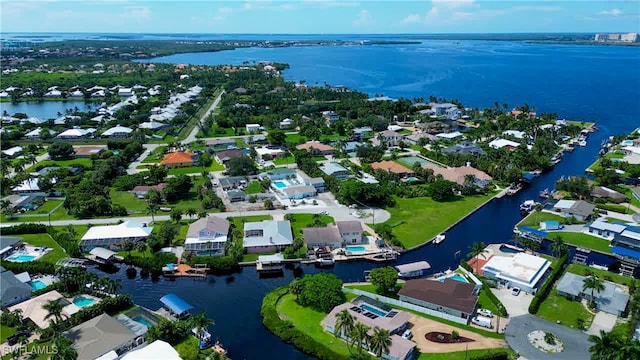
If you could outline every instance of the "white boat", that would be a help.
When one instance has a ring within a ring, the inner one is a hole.
[[[583,140],[579,142],[579,144],[582,148],[583,147],[587,146],[587,144],[586,140]]]
[[[439,244],[444,241],[446,237],[444,233],[442,234],[440,234],[435,237],[433,243],[435,244]]]
[[[335,264],[335,260],[332,258],[321,258],[317,259],[317,264],[320,266],[331,266]]]

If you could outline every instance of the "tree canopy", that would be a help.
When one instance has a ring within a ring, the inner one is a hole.
[[[346,301],[345,295],[342,291],[342,282],[338,277],[333,274],[319,273],[321,274],[308,275],[300,279],[301,289],[300,293],[298,297],[298,301],[301,305],[313,308],[319,311],[327,313],[336,306]]]
[[[398,273],[396,269],[392,267],[388,266],[387,267],[377,268],[371,270],[370,275],[370,281],[373,285],[377,286],[380,292],[386,292],[394,288],[397,282],[398,277]]]

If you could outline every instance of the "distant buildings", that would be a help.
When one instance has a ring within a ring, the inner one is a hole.
[[[620,42],[633,43],[638,42],[640,38],[638,32],[630,32],[632,33],[614,34],[596,34],[593,41],[600,42]]]

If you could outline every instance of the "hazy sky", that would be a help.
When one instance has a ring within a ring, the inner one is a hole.
[[[128,32],[169,33],[393,33],[560,32],[640,32],[640,0],[615,1],[611,0],[531,1],[469,0],[385,1],[368,0],[352,1],[347,0],[231,1],[200,0],[190,1],[160,0],[149,1],[114,0],[0,0],[1,32]]]

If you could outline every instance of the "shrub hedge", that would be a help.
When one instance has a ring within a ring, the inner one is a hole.
[[[277,303],[281,297],[288,293],[288,286],[284,286],[275,289],[267,294],[264,298],[260,312],[263,320],[263,324],[267,329],[286,343],[290,343],[303,352],[314,356],[322,360],[348,360],[349,358],[335,352],[329,347],[316,341],[296,328],[290,321],[280,319],[276,307]]]
[[[542,302],[546,299],[553,288],[554,283],[559,279],[567,265],[569,260],[568,255],[564,255],[564,256],[560,258],[558,263],[556,267],[551,274],[544,283],[537,291],[530,304],[528,310],[530,314],[535,314],[537,313]]]
[[[172,253],[157,253],[150,257],[135,256],[127,254],[124,258],[124,262],[127,264],[137,266],[143,269],[159,272],[162,270],[162,267],[169,263],[173,263],[177,262],[176,256]]]
[[[30,223],[22,223],[15,225],[11,226],[2,228],[0,232],[3,235],[33,234],[47,233],[47,226],[42,224]]]
[[[471,360],[509,360],[509,353],[505,351],[498,351],[494,353],[490,353],[473,357],[471,357]]]
[[[505,307],[495,295],[491,290],[490,286],[483,282],[482,287],[482,289],[488,298],[495,306],[498,310],[500,316],[504,317],[508,317],[508,313]]]
[[[11,271],[16,274],[24,272],[28,272],[31,274],[55,274],[55,268],[54,264],[45,262],[38,261],[30,262],[15,262],[1,260],[0,265],[7,270]]]
[[[466,270],[473,273],[474,270],[471,265],[469,265],[464,259],[460,261],[460,266],[462,267]]]

